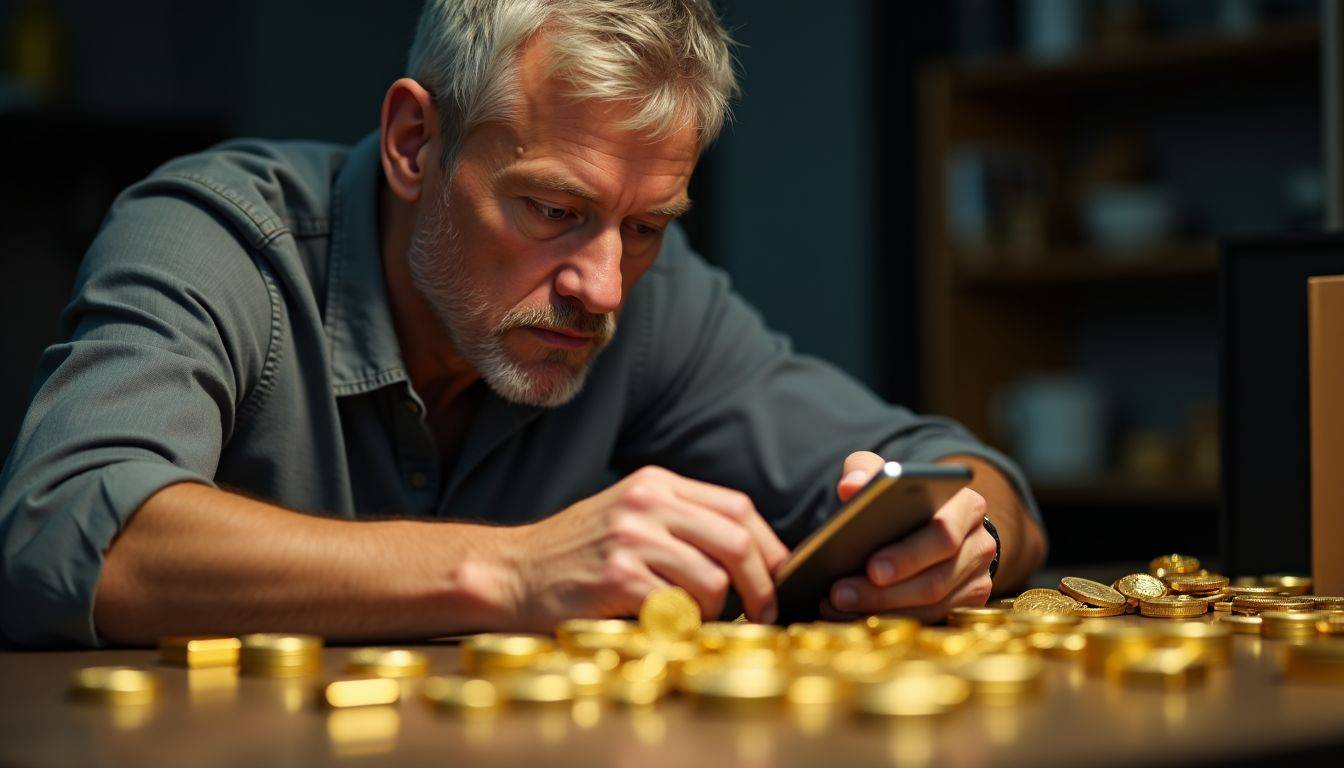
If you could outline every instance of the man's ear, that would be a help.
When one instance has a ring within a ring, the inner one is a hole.
[[[413,204],[419,200],[431,170],[440,160],[442,150],[438,116],[432,98],[426,89],[412,78],[400,78],[390,86],[385,96],[381,111],[380,136],[381,163],[389,188],[398,198]]]

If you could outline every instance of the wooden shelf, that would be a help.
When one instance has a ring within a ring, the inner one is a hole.
[[[1071,483],[1031,482],[1040,505],[1077,507],[1212,508],[1217,507],[1219,496],[1217,486],[1211,483],[1179,479],[1161,480],[1115,476]]]
[[[1320,42],[1319,25],[1313,21],[1274,24],[1246,37],[1205,36],[1194,38],[1158,39],[1113,49],[1094,49],[1062,62],[1042,62],[1018,56],[978,62],[958,62],[945,65],[952,87],[960,96],[1030,98],[1056,95],[1061,91],[1096,91],[1116,87],[1150,86],[1154,83],[1174,83],[1191,77],[1208,76],[1228,78],[1282,66],[1315,66]]]
[[[1217,250],[1213,243],[1198,243],[1186,245],[1174,245],[1152,250],[1124,260],[1105,257],[1092,248],[1071,248],[1052,252],[1040,264],[1020,265],[1005,263],[976,266],[960,264],[956,271],[957,282],[963,286],[979,288],[1040,286],[1044,287],[1097,285],[1120,282],[1172,282],[1212,278],[1216,274]],[[1007,261],[1004,257],[992,258],[988,261]]]

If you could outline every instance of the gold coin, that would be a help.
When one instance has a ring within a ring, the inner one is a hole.
[[[884,615],[886,616],[874,615],[866,618],[864,623],[873,636],[873,645],[878,648],[883,648],[905,646],[913,642],[921,627],[920,621],[907,616]]]
[[[461,645],[462,668],[466,674],[478,676],[497,672],[524,669],[536,665],[543,656],[555,650],[555,645],[549,638],[533,635],[515,635],[487,633],[469,637]]]
[[[1179,648],[1204,657],[1212,664],[1222,665],[1230,662],[1232,651],[1232,627],[1221,623],[1200,623],[1168,622],[1160,625],[1156,631],[1156,642],[1158,647],[1167,648]]]
[[[1228,580],[1226,576],[1211,574],[1202,575],[1198,574],[1174,574],[1167,577],[1166,582],[1172,591],[1178,593],[1195,593],[1216,592],[1228,586]]]
[[[1234,633],[1259,635],[1261,631],[1262,619],[1258,616],[1250,616],[1239,614],[1221,614],[1218,618],[1219,623],[1227,624]]]
[[[359,675],[338,678],[321,685],[320,698],[329,708],[342,708],[392,704],[400,699],[401,688],[397,680],[387,677]]]
[[[947,615],[947,623],[951,626],[962,627],[980,625],[998,625],[1006,623],[1011,611],[996,607],[971,607],[962,606],[952,608]]]
[[[1269,574],[1261,577],[1261,584],[1276,588],[1281,594],[1298,596],[1310,594],[1314,582],[1310,576],[1295,574]]]
[[[1209,663],[1206,657],[1184,648],[1158,648],[1137,656],[1126,658],[1117,665],[1115,676],[1125,684],[1147,687],[1155,687],[1170,690],[1181,690],[1206,678]]]
[[[1233,600],[1233,610],[1238,613],[1257,614],[1264,611],[1315,611],[1315,604],[1310,598],[1286,596],[1235,596]]]
[[[1007,703],[1039,689],[1044,665],[1036,656],[1015,654],[989,654],[974,660],[958,669],[959,674],[971,684],[972,692],[977,698],[993,703]]]
[[[1260,585],[1256,579],[1256,583],[1250,584],[1239,584],[1233,583],[1229,584],[1228,590],[1233,597],[1240,596],[1274,596],[1279,594],[1276,587]]]
[[[1123,611],[1126,601],[1126,597],[1118,591],[1098,582],[1078,577],[1063,577],[1060,582],[1060,591],[1073,598],[1089,605],[1106,608],[1119,608]]]
[[[571,619],[561,622],[556,629],[556,637],[561,647],[568,651],[575,650],[576,638],[583,638],[583,651],[592,652],[602,647],[617,648],[632,636],[641,633],[640,626],[632,621],[616,619]],[[604,638],[610,642],[603,643]]]
[[[1322,612],[1320,617],[1317,622],[1317,629],[1320,634],[1333,636],[1344,635],[1344,612]]]
[[[1156,646],[1157,640],[1156,635],[1145,627],[1115,623],[1098,622],[1085,628],[1084,632],[1086,643],[1082,653],[1084,668],[1093,673],[1106,672],[1121,660],[1149,651]]]
[[[1028,633],[1068,633],[1073,631],[1080,622],[1079,617],[1071,614],[1039,613],[1014,612],[1010,617],[1009,626],[1016,626],[1024,628]]]
[[[1186,596],[1179,596],[1168,595],[1140,601],[1140,613],[1144,616],[1158,618],[1188,618],[1204,615],[1208,609],[1208,603],[1195,599],[1190,599]]]
[[[272,633],[255,633],[242,636],[239,659],[240,671],[247,674],[256,674],[274,677],[294,677],[312,674],[320,667],[323,641],[319,636]]]
[[[945,657],[952,657],[959,656],[971,650],[979,640],[977,633],[972,628],[940,627],[928,627],[921,630],[916,639],[916,647],[922,652],[936,656]]]
[[[1053,632],[1038,632],[1029,636],[1029,642],[1032,648],[1047,656],[1059,658],[1076,658],[1082,654],[1087,642],[1086,636],[1080,632],[1061,633]]]
[[[488,680],[454,675],[429,677],[424,681],[423,692],[425,697],[441,707],[468,710],[478,710],[494,708],[499,702],[499,694],[494,684]]]
[[[1163,581],[1149,574],[1136,573],[1124,576],[1115,582],[1115,589],[1128,599],[1136,602],[1145,598],[1160,597],[1167,594],[1167,587]]]
[[[1282,639],[1298,639],[1310,637],[1314,637],[1318,634],[1317,623],[1323,616],[1318,612],[1263,611],[1259,616],[1263,620],[1261,633],[1265,638]]]
[[[776,699],[786,695],[790,676],[779,667],[745,667],[726,664],[708,664],[702,667],[684,671],[680,686],[683,691],[706,699],[721,700],[759,700]]]
[[[798,623],[788,626],[786,633],[792,648],[805,649],[839,651],[849,649],[866,649],[872,646],[872,635],[866,624],[829,622],[821,622]]]
[[[412,650],[374,647],[353,650],[347,659],[346,671],[354,674],[393,678],[422,676],[428,673],[429,659],[424,653]]]
[[[1150,572],[1161,570],[1168,574],[1178,574],[1193,573],[1199,571],[1201,567],[1199,559],[1190,556],[1177,554],[1169,554],[1153,559],[1150,563]]]
[[[662,640],[677,640],[689,638],[700,628],[702,622],[700,607],[690,593],[680,587],[670,586],[655,589],[649,593],[643,602],[639,614],[639,623],[644,632],[651,638]]]
[[[1220,600],[1212,603],[1213,610],[1220,613],[1231,613],[1233,606],[1232,600]]]
[[[79,669],[73,676],[72,695],[80,699],[114,705],[142,705],[150,703],[156,698],[159,688],[158,678],[146,670],[122,666],[98,666]]]
[[[889,680],[862,684],[856,687],[854,696],[855,708],[862,714],[878,716],[923,717],[942,714],[964,703],[970,694],[971,686],[965,679],[945,672],[935,671],[920,666],[906,668],[910,671],[899,672]]]
[[[1079,605],[1073,609],[1074,615],[1083,618],[1101,618],[1117,616],[1125,613],[1126,609],[1125,605],[1106,607],[1102,607],[1087,605]]]
[[[172,636],[159,639],[158,647],[161,661],[165,663],[197,668],[219,666],[233,666],[238,664],[241,642],[237,637],[219,636]]]
[[[1310,595],[1309,597],[1313,602],[1317,610],[1344,610],[1344,597],[1338,596],[1330,596]]]
[[[786,699],[793,705],[834,705],[844,700],[848,694],[846,684],[841,680],[833,676],[818,674],[795,675],[789,684],[786,693]]]
[[[567,674],[555,672],[536,672],[524,670],[512,672],[496,678],[493,682],[507,701],[532,704],[547,704],[571,701],[574,696],[573,683]]]
[[[758,649],[776,651],[781,648],[784,637],[783,632],[778,626],[740,622],[707,622],[702,625],[698,634],[699,642],[704,650],[712,652],[730,652]]]
[[[1298,645],[1291,645],[1286,648],[1284,671],[1287,677],[1296,681],[1339,685],[1344,683],[1344,642],[1332,639],[1311,641]]]
[[[1013,609],[1014,614],[1031,613],[1056,614],[1072,615],[1073,609],[1079,605],[1078,601],[1054,589],[1030,589],[1015,598]]]

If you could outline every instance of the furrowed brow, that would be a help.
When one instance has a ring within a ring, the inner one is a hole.
[[[692,209],[692,201],[688,198],[682,198],[667,205],[659,206],[649,209],[647,213],[650,215],[671,218],[669,219],[680,217]]]

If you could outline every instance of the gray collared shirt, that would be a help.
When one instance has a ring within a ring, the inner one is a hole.
[[[976,454],[1003,467],[1036,512],[1023,477],[1011,463],[947,419],[920,416],[881,401],[842,372],[821,361],[794,353],[729,286],[727,278],[692,254],[679,230],[670,227],[658,259],[630,294],[615,338],[597,360],[584,390],[569,405],[549,410],[515,405],[487,392],[455,463],[445,472],[399,350],[381,269],[377,215],[378,166],[374,135],[352,148],[313,143],[237,141],[170,162],[119,196],[84,261],[62,323],[62,341],[45,351],[36,375],[35,395],[0,479],[0,634],[23,645],[99,644],[91,610],[104,552],[141,503],[168,484],[187,481],[237,489],[299,511],[343,517],[394,515],[518,524],[538,520],[600,490],[616,476],[650,464],[747,492],[787,545],[796,543],[835,507],[833,486],[847,453],[867,448],[897,461],[931,460],[954,453]]]

